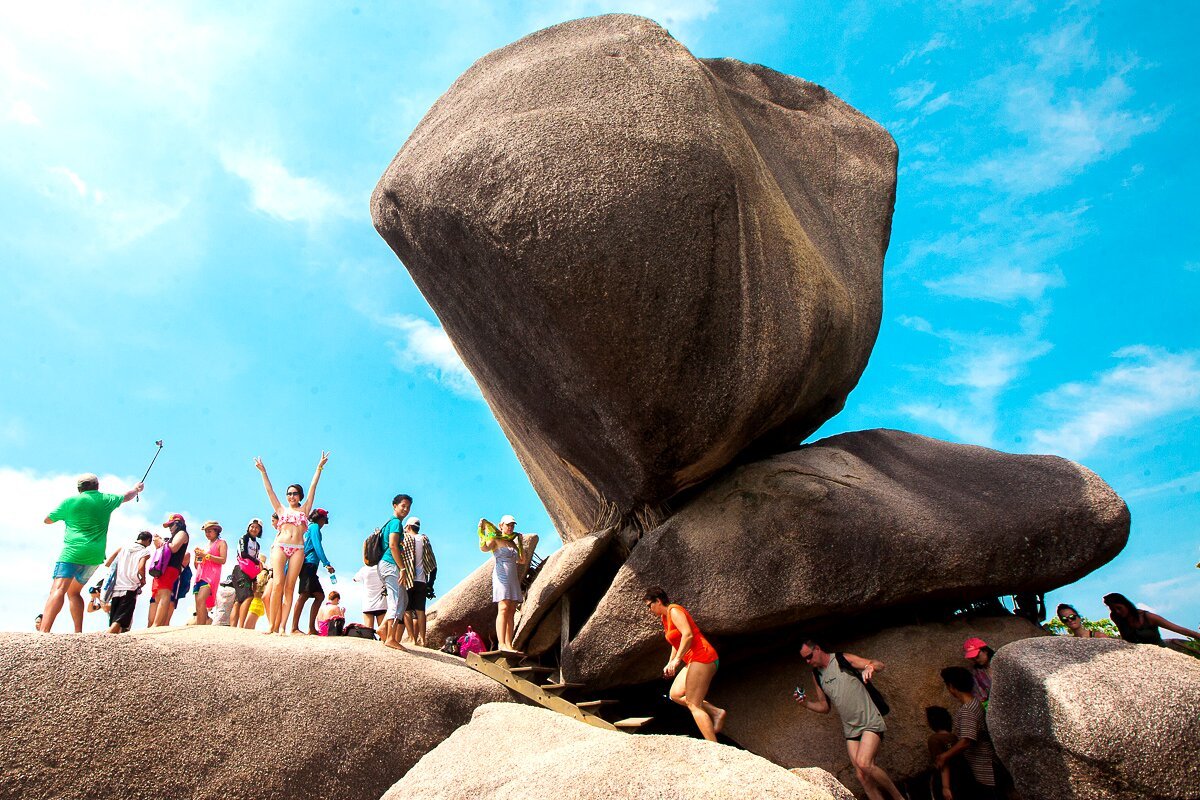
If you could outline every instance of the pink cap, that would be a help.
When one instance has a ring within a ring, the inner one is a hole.
[[[982,649],[988,646],[987,642],[977,637],[973,637],[966,639],[963,645],[964,653],[964,658],[969,659],[974,659]]]

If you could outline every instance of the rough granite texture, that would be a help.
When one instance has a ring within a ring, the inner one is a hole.
[[[427,613],[426,645],[439,649],[447,636],[461,636],[470,625],[487,642],[495,640],[497,606],[492,601],[492,584],[493,560],[489,555],[486,561],[433,603]]]
[[[544,617],[556,607],[562,596],[605,552],[616,532],[616,528],[608,528],[566,544],[547,558],[521,605],[517,620],[514,644],[517,648],[532,655],[539,654],[548,648],[531,646],[534,642],[533,635]],[[556,619],[550,619],[545,623],[560,628],[560,622]],[[555,644],[558,640],[557,636],[547,637],[541,637]]]
[[[1023,797],[1062,800],[1196,800],[1200,793],[1200,660],[1164,648],[1107,640],[1059,637],[1014,643],[998,651],[993,662],[994,683],[988,712],[989,726],[998,753]]]
[[[968,637],[979,636],[995,649],[1014,641],[1047,635],[1041,628],[1021,618],[1006,616],[896,627],[849,640],[832,638],[826,643],[835,650],[883,661],[885,668],[874,680],[892,708],[885,718],[888,730],[877,761],[896,782],[918,775],[930,766],[925,742],[930,733],[924,715],[925,706],[940,705],[954,712],[958,707],[938,676],[943,666],[967,665],[962,656],[962,644]],[[811,696],[813,689],[811,670],[801,659],[797,648],[724,668],[724,661],[710,693],[712,702],[729,710],[723,734],[747,749],[785,768],[818,767],[842,780],[851,790],[862,792],[851,766],[836,711],[824,716],[800,707],[791,699],[794,686],[802,685]]]
[[[1025,591],[1043,592],[1075,581],[1116,556],[1127,542],[1130,518],[1126,505],[1108,485],[1088,469],[1059,457],[1009,454],[890,430],[870,430],[831,437],[782,455],[738,467],[707,486],[661,526],[645,535],[622,567],[604,598],[568,648],[568,676],[598,687],[652,680],[659,674],[666,652],[660,622],[646,613],[640,598],[646,585],[659,584],[690,611],[704,633],[717,639],[852,615],[900,604],[941,600],[961,603]]]
[[[383,796],[383,800],[485,798],[492,800],[566,800],[604,798],[637,798],[641,800],[726,800],[754,798],[758,800],[853,800],[850,793],[824,781],[791,773],[749,753],[727,746],[688,737],[637,735],[598,729],[544,709],[496,703],[479,708],[471,721],[428,754]]]
[[[410,272],[475,378],[565,542],[629,519],[648,529],[664,516],[663,502],[716,473],[748,449],[766,452],[793,446],[840,410],[868,361],[881,316],[882,271],[895,195],[897,147],[885,130],[818,85],[762,67],[729,60],[700,61],[656,23],[637,16],[611,15],[570,21],[533,34],[477,60],[430,109],[381,178],[371,200],[374,225]]]
[[[431,651],[395,652],[377,642],[343,637],[282,637],[225,627],[195,627],[143,631],[120,635],[0,634],[0,772],[0,796],[28,798],[216,798],[331,797],[375,800],[425,754],[471,717],[478,705],[510,699],[508,691],[455,658]]]

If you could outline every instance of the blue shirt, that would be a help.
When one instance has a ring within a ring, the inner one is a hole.
[[[390,538],[392,533],[397,533],[403,535],[403,529],[401,525],[401,521],[393,516],[381,529],[383,538],[384,552],[382,561],[397,565],[391,553]],[[402,538],[399,545],[403,546]]]
[[[304,562],[311,564],[322,564],[328,568],[330,563],[323,549],[320,527],[314,523],[308,526],[304,538]]]

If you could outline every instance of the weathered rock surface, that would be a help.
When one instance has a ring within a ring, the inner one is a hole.
[[[839,652],[846,652],[883,661],[887,668],[874,680],[892,708],[885,719],[888,729],[878,762],[896,782],[919,774],[929,767],[926,743],[929,732],[925,720],[924,707],[938,704],[954,712],[958,706],[945,689],[939,673],[944,666],[965,665],[961,646],[967,637],[979,636],[995,649],[1014,641],[1048,635],[1039,627],[1019,617],[1005,616],[897,627],[849,640],[830,639],[826,644]],[[792,689],[799,684],[812,694],[811,668],[799,658],[798,649],[726,668],[724,662],[709,694],[715,704],[730,710],[723,733],[747,749],[783,767],[818,767],[836,776],[855,791],[861,791],[851,766],[836,711],[824,716],[805,710],[792,700]]]
[[[679,736],[636,736],[595,728],[547,710],[511,704],[496,704],[480,707],[469,725],[462,727],[420,761],[382,799],[395,800],[417,797],[431,800],[476,797],[500,800],[569,800],[575,798],[690,798],[775,798],[793,800],[851,800],[853,795],[788,772],[754,755],[727,746]]]
[[[868,361],[880,321],[882,261],[889,239],[898,150],[887,132],[821,87],[762,67],[729,60],[699,61],[659,26],[641,17],[615,15],[572,21],[536,33],[479,59],[434,105],[389,166],[371,198],[374,224],[411,273],[475,378],[565,541],[631,518],[650,528],[666,499],[716,473],[746,449],[769,451],[792,446],[840,409]]]
[[[487,642],[495,640],[496,605],[492,601],[492,581],[493,563],[491,557],[433,603],[427,613],[426,644],[435,648],[440,647],[447,636],[461,636],[469,625]]]
[[[993,662],[993,688],[988,711],[989,727],[997,750],[1023,797],[1063,800],[1132,800],[1146,798],[1181,800],[1200,796],[1200,661],[1158,646],[1129,644],[1119,640],[1057,638],[1017,642],[999,651]]]
[[[795,451],[736,468],[708,486],[665,523],[643,537],[568,650],[570,678],[601,686],[655,679],[667,654],[659,621],[646,613],[640,598],[646,585],[659,584],[689,609],[704,633],[717,639],[916,602],[968,601],[1020,592],[1042,592],[1070,583],[1116,556],[1128,539],[1129,513],[1123,501],[1098,476],[1078,464],[1053,456],[1015,455],[888,430],[873,430],[833,436]]]
[[[468,720],[478,705],[508,700],[508,690],[466,667],[461,660],[434,652],[397,653],[367,640],[338,637],[269,637],[257,632],[213,626],[145,631],[115,636],[107,634],[62,635],[0,634],[0,727],[0,784],[3,796],[27,798],[103,797],[108,798],[189,797],[253,798],[300,797],[377,798],[421,757]],[[326,734],[333,731],[352,757],[341,758]]]
[[[566,591],[576,584],[599,559],[604,556],[616,532],[616,528],[611,527],[568,543],[547,557],[520,608],[514,640],[514,647],[532,655],[540,654],[545,648],[526,646],[532,643],[539,624],[545,619],[545,625],[559,627],[561,622],[552,615],[547,619],[549,612],[558,608],[558,603]],[[548,636],[543,638],[553,641],[556,637]]]

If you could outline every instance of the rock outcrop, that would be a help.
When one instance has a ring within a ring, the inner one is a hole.
[[[664,517],[663,502],[711,476],[747,450],[766,452],[793,446],[839,410],[866,365],[880,322],[882,261],[888,243],[895,190],[896,146],[882,128],[819,86],[760,67],[729,60],[699,61],[658,25],[641,17],[616,15],[571,21],[536,33],[480,58],[433,106],[389,166],[371,198],[374,224],[411,273],[479,385],[565,541],[631,519],[646,529]]]
[[[1018,642],[1001,649],[993,660],[993,688],[988,711],[989,727],[998,753],[1022,797],[1064,800],[1137,800],[1144,798],[1179,800],[1200,798],[1200,661],[1165,648],[1107,640],[1059,637]]]
[[[679,736],[636,736],[595,728],[543,709],[507,704],[481,706],[472,720],[420,760],[382,799],[395,800],[417,797],[427,800],[456,800],[463,797],[562,800],[611,797],[712,799],[745,798],[791,800],[852,800],[853,795],[838,787],[786,771],[752,754],[726,746]]]
[[[888,730],[877,762],[898,782],[917,775],[928,768],[926,706],[941,705],[952,711],[958,707],[944,687],[939,674],[944,666],[964,665],[962,645],[967,637],[978,636],[997,649],[1014,641],[1048,636],[1041,628],[1021,618],[1008,616],[902,626],[846,640],[831,639],[824,643],[837,652],[847,652],[882,661],[887,666],[874,680],[892,708],[885,720]],[[837,714],[820,715],[802,708],[792,700],[792,689],[799,684],[812,694],[811,668],[800,659],[798,643],[790,652],[779,652],[725,669],[724,662],[709,694],[715,704],[730,710],[723,733],[747,749],[783,767],[818,767],[835,775],[848,786],[860,790],[849,760]]]
[[[376,642],[344,637],[269,637],[257,632],[211,626],[144,631],[121,635],[97,634],[72,635],[0,634],[0,727],[0,782],[5,796],[27,798],[101,797],[110,798],[183,797],[257,798],[272,797],[337,797],[375,800],[427,752],[468,721],[476,706],[510,699],[506,689],[465,666],[461,660],[433,652],[396,653]],[[326,734],[333,732],[345,747],[344,758]]]
[[[447,636],[461,636],[470,625],[486,642],[495,642],[496,605],[492,601],[492,561],[489,557],[485,562],[434,602],[427,613],[426,643],[433,648],[440,648]]]
[[[1114,557],[1128,540],[1129,514],[1124,502],[1094,473],[1075,463],[1053,456],[1014,455],[895,431],[877,430],[837,435],[791,452],[738,467],[711,483],[658,528],[643,537],[568,650],[570,677],[597,687],[655,679],[667,654],[660,623],[646,613],[640,598],[646,585],[659,584],[690,610],[705,634],[718,639],[921,602],[961,603],[1020,592],[1043,592],[1072,582]]]

